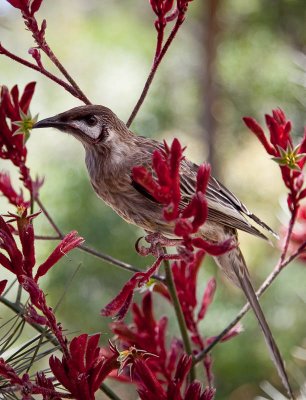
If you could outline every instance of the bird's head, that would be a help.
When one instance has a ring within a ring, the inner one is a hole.
[[[111,146],[127,139],[132,135],[124,123],[108,108],[100,105],[88,105],[84,106],[76,107],[67,111],[39,121],[32,128],[45,128],[52,127],[64,132],[71,134],[80,141],[81,141],[86,148],[105,147]]]

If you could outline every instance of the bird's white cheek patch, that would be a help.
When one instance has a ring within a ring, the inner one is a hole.
[[[77,122],[72,124],[74,127],[80,130],[86,134],[86,136],[87,136],[93,139],[97,139],[99,136],[101,132],[101,128],[99,124],[95,125],[97,126],[90,127],[87,125],[85,121],[77,121]]]

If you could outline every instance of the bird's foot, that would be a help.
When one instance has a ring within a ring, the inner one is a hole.
[[[183,242],[179,239],[170,239],[164,236],[161,233],[157,232],[155,233],[150,233],[144,237],[146,242],[151,245],[148,247],[142,246],[141,247],[140,242],[143,237],[140,237],[136,242],[135,246],[136,250],[140,255],[145,256],[149,255],[150,254],[154,256],[154,257],[158,257],[162,255],[163,253],[162,247],[166,247],[173,246],[178,246]]]

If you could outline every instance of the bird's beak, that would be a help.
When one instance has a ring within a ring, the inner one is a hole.
[[[62,129],[66,127],[67,124],[62,121],[61,120],[58,116],[57,114],[56,116],[50,117],[39,121],[33,125],[33,129],[40,128],[44,128],[53,127],[58,129]]]

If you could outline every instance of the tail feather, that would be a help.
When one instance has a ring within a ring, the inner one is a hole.
[[[280,377],[291,399],[294,399],[294,397],[289,381],[281,354],[270,329],[260,305],[250,280],[248,270],[241,252],[239,248],[235,248],[235,249],[221,256],[216,257],[216,261],[223,271],[234,283],[239,285],[242,289],[257,319],[262,330],[273,361]]]

